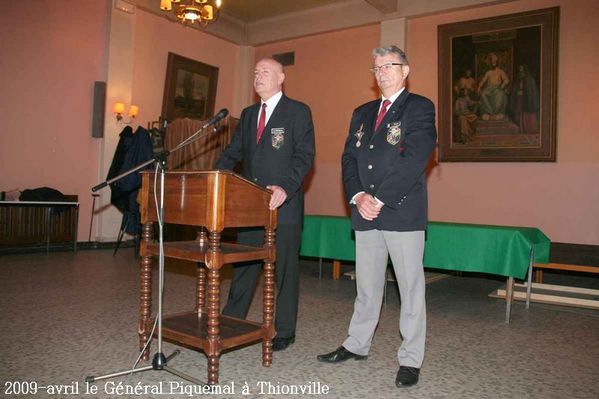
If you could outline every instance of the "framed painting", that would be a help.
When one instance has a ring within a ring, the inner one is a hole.
[[[214,112],[216,92],[218,79],[218,68],[169,52],[162,109],[162,117],[169,121],[181,118],[187,118],[203,120],[212,116]]]
[[[559,7],[549,8],[477,20],[442,25],[438,26],[439,82],[439,162],[556,161],[556,117]]]

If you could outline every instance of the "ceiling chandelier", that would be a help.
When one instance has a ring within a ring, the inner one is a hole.
[[[206,26],[217,19],[222,0],[161,0],[160,5],[161,10],[166,11],[172,11],[183,24],[189,23],[194,24],[197,20],[201,25]]]

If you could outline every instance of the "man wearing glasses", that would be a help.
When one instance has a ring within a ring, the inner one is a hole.
[[[405,53],[395,45],[373,49],[374,64],[372,71],[382,94],[381,98],[358,107],[353,113],[342,159],[342,171],[346,197],[351,205],[351,218],[356,240],[356,273],[357,295],[347,338],[339,348],[332,352],[317,357],[320,362],[337,363],[350,359],[366,360],[379,318],[385,284],[388,259],[390,254],[401,296],[400,331],[403,340],[398,352],[399,368],[395,381],[398,387],[412,386],[418,382],[420,369],[424,358],[426,330],[425,287],[423,264],[424,243],[427,215],[426,166],[436,144],[435,111],[433,103],[424,97],[408,92],[405,85],[410,69]]]

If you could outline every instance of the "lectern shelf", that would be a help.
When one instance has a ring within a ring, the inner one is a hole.
[[[162,331],[164,338],[174,343],[202,350],[208,358],[208,383],[218,384],[219,358],[223,349],[233,348],[255,342],[262,342],[262,364],[269,367],[272,362],[272,339],[274,335],[274,278],[276,211],[268,208],[271,192],[231,172],[225,171],[174,171],[166,173],[163,222],[203,227],[209,232],[204,240],[169,242],[164,243],[164,256],[198,263],[197,302],[193,311],[165,317]],[[257,323],[220,315],[220,268],[225,264],[248,260],[262,260],[264,264],[263,307],[263,323]],[[154,201],[154,172],[142,172],[142,186],[139,196],[143,240],[140,247],[141,260],[140,311],[139,336],[142,349],[152,329],[151,308],[151,257],[158,255],[159,246],[152,238],[153,223],[157,221],[156,205]],[[232,243],[221,243],[220,234],[224,228],[260,226],[265,228],[264,247],[253,247]],[[149,358],[149,346],[144,353],[144,360]]]

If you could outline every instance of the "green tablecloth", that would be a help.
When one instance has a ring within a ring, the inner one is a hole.
[[[334,216],[306,215],[304,218],[300,255],[347,261],[355,261],[355,239],[350,220],[348,217]]]
[[[548,263],[550,241],[538,228],[468,224],[437,222],[429,222],[426,239],[424,262],[425,267],[461,271],[486,273],[524,279],[529,266],[531,249],[533,250],[535,263]],[[300,255],[348,261],[355,261],[355,240],[349,218],[337,216],[307,215],[304,219],[304,225]]]

